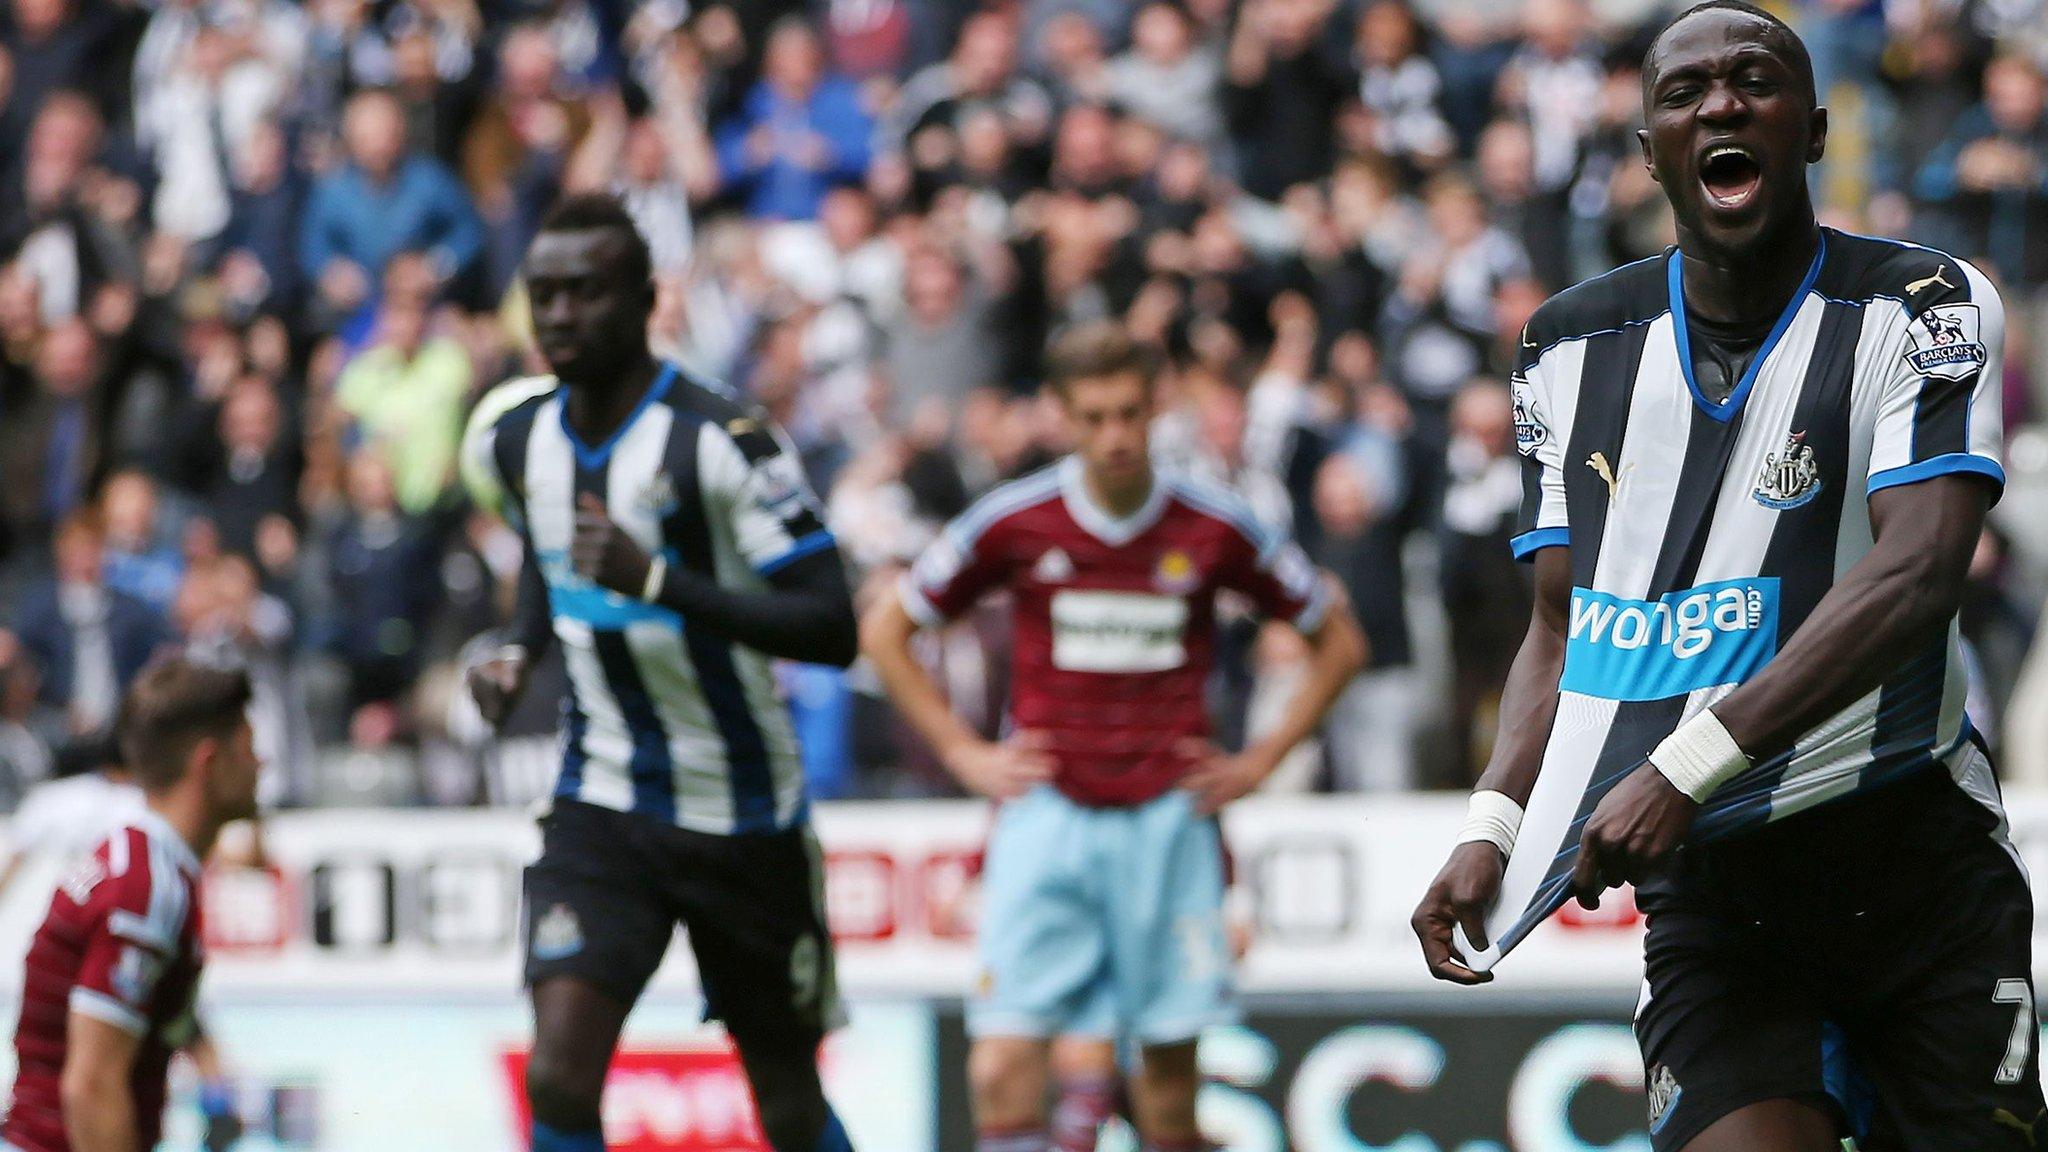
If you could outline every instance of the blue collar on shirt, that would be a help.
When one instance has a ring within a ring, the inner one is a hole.
[[[1733,392],[1720,404],[1712,403],[1700,389],[1695,378],[1684,299],[1682,275],[1682,252],[1674,247],[1667,263],[1667,289],[1678,358],[1686,385],[1696,405],[1712,419],[1725,424],[1739,411],[1775,346],[1786,332],[1815,283],[1826,256],[1826,233],[1822,229],[1811,265],[1762,345],[1750,362]]]
[[[629,415],[602,443],[594,447],[587,446],[572,427],[568,419],[566,389],[559,411],[561,427],[574,451],[579,467],[592,471],[604,468],[615,446],[646,411],[667,396],[677,375],[677,367],[672,363],[664,362],[660,373]]]

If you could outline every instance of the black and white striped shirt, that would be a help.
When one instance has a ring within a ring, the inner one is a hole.
[[[1798,629],[1838,578],[1872,550],[1870,493],[1947,474],[1970,472],[2002,486],[2000,390],[2004,313],[1990,282],[1968,263],[1934,250],[1824,229],[1819,252],[1798,290],[1726,401],[1715,403],[1694,382],[1677,250],[1624,267],[1553,297],[1526,326],[1514,386],[1517,444],[1527,461],[1517,556],[1568,545],[1573,586],[1559,708],[1521,839],[1544,850],[1517,852],[1503,886],[1508,909],[1562,878],[1550,877],[1605,783],[1628,771],[1683,721],[1757,673]],[[1881,687],[1710,797],[1694,832],[1711,838],[1770,821],[1939,763],[1962,779],[1989,772],[1967,739],[1964,672],[1954,623],[1941,639],[1903,657]]]
[[[465,476],[482,501],[501,506],[513,527],[527,537],[545,575],[555,636],[563,646],[569,682],[557,794],[717,835],[787,828],[805,816],[804,780],[790,718],[777,691],[770,657],[688,623],[675,612],[600,588],[573,572],[568,557],[577,499],[586,492],[602,496],[611,519],[648,552],[737,588],[767,588],[767,576],[802,557],[835,548],[793,450],[779,432],[720,388],[668,364],[633,414],[603,445],[583,444],[564,419],[565,392],[551,376],[512,381],[485,398],[472,418],[463,453]]]

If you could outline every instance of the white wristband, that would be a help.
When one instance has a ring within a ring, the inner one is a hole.
[[[1678,789],[1696,802],[1703,803],[1719,787],[1748,769],[1752,762],[1710,709],[1703,709],[1662,741],[1649,755],[1648,760]]]
[[[640,597],[643,601],[651,604],[657,602],[664,584],[667,571],[667,564],[665,558],[656,555],[650,562],[644,586]]]
[[[1522,806],[1504,793],[1491,790],[1478,790],[1471,795],[1465,821],[1459,832],[1456,843],[1485,842],[1496,846],[1504,856],[1511,855],[1524,813]]]

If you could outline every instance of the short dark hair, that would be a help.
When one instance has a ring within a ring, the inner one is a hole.
[[[1142,347],[1116,322],[1104,320],[1077,324],[1057,334],[1049,346],[1045,359],[1045,382],[1057,393],[1064,395],[1069,385],[1077,380],[1103,378],[1134,372],[1150,382],[1149,359]]]
[[[627,248],[627,266],[620,271],[643,281],[652,278],[652,258],[647,242],[627,208],[617,197],[604,193],[589,192],[570,195],[558,201],[541,221],[538,232],[611,231],[620,234]]]
[[[1819,101],[1813,66],[1808,49],[1795,30],[1781,18],[1748,0],[1706,0],[1681,12],[1664,25],[1652,39],[1644,54],[1642,72],[1643,91],[1646,101],[1655,77],[1653,62],[1658,46],[1669,31],[1687,18],[1701,13],[1720,10],[1731,11],[1755,18],[1769,26],[1769,46],[1783,58],[1808,97],[1810,107],[1819,107]]]
[[[157,793],[175,786],[185,777],[187,758],[201,739],[225,737],[244,721],[253,690],[246,671],[222,662],[203,661],[182,652],[156,656],[137,676],[123,701],[116,728],[121,756],[146,792]]]

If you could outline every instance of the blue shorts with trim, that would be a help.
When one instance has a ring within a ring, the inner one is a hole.
[[[1042,787],[1000,808],[984,865],[979,944],[982,978],[966,1009],[971,1036],[1094,1036],[1148,1046],[1193,1040],[1209,1025],[1232,1022],[1230,956],[1223,924],[1225,866],[1218,823],[1196,813],[1191,796],[1177,790],[1135,807],[1094,808],[1077,804],[1052,787]]]

